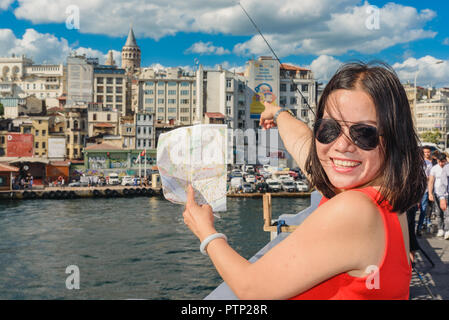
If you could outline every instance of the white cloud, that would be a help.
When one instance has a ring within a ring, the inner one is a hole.
[[[423,86],[428,86],[432,85],[438,87],[449,87],[449,60],[442,60],[432,56],[427,55],[418,59],[413,57],[410,57],[401,62],[397,62],[391,65],[403,83],[409,82],[413,83],[418,70],[417,84]],[[332,56],[322,55],[312,61],[309,67],[313,72],[316,79],[325,83],[327,83],[337,70],[344,62],[341,61]]]
[[[393,3],[388,3],[379,10],[380,27],[377,31],[366,28],[366,22],[371,16],[367,11],[369,4],[366,0],[362,5],[360,0],[277,0],[245,0],[241,2],[280,56],[298,54],[339,55],[353,50],[363,53],[375,53],[395,45],[421,39],[434,37],[437,33],[424,29],[426,24],[436,16],[436,12],[426,9],[419,11],[412,7]],[[148,1],[140,0],[80,0],[76,2],[80,10],[80,32],[85,33],[104,34],[112,36],[125,36],[132,21],[137,37],[150,37],[156,39],[181,32],[200,32],[212,34],[220,33],[246,36],[255,34],[254,28],[237,3],[229,0],[208,1],[204,0],[173,0],[169,1],[157,0]],[[17,18],[30,20],[34,23],[64,23],[67,18],[65,10],[74,0],[18,0],[18,7],[14,12]],[[266,46],[257,34],[248,41],[236,45],[233,51],[238,54],[247,55],[266,53]]]
[[[435,37],[436,32],[428,31],[423,29],[424,25],[436,15],[432,10],[423,10],[419,13],[415,8],[389,3],[379,10],[379,29],[367,28],[366,23],[370,16],[367,12],[369,5],[366,1],[362,6],[351,6],[339,11],[332,13],[328,16],[324,15],[317,20],[322,24],[317,26],[313,23],[309,26],[304,26],[299,23],[293,26],[289,32],[279,32],[275,30],[266,32],[265,36],[279,56],[306,54],[331,55],[340,55],[352,51],[368,54],[377,53],[392,46],[421,39]],[[245,43],[237,44],[234,48],[234,53],[248,55],[254,54],[258,55],[267,52],[267,47],[261,36],[257,35]]]
[[[414,83],[415,76],[418,71],[417,82],[418,84],[424,86],[432,85],[438,87],[449,86],[449,60],[442,60],[432,56],[428,55],[418,59],[414,58],[409,58],[401,63],[396,63],[392,65],[402,82],[408,82]]]
[[[449,45],[449,37],[447,38],[445,38],[442,43],[445,45]]]
[[[223,47],[217,47],[212,44],[212,42],[204,42],[200,41],[195,43],[184,52],[187,53],[198,53],[202,55],[221,55],[230,54],[231,52]]]
[[[327,83],[335,73],[336,71],[343,63],[337,59],[331,56],[326,55],[322,55],[311,62],[310,68],[314,74],[314,76],[318,81]]]
[[[15,1],[13,0],[0,0],[0,10],[4,10],[8,9],[8,7]]]
[[[75,51],[79,54],[86,54],[86,56],[99,58],[100,63],[105,63],[108,54],[95,49],[82,47],[76,47],[70,46],[67,40],[63,38],[58,38],[51,34],[47,33],[40,33],[34,29],[31,28],[26,30],[22,37],[23,38],[17,38],[11,29],[0,29],[0,56],[10,56],[14,54],[17,56],[24,55],[32,59],[36,63],[52,63],[57,64],[65,62],[67,57],[71,51]],[[120,66],[121,60],[121,52],[114,50],[114,58],[118,66]]]

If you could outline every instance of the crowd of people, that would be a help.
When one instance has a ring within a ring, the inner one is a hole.
[[[424,159],[424,166],[428,181],[427,189],[419,205],[420,212],[416,228],[416,234],[419,238],[426,231],[432,234],[432,219],[436,217],[437,237],[442,237],[446,240],[449,240],[449,210],[448,206],[449,188],[449,173],[448,154],[436,150],[432,152],[430,147],[424,145],[423,149]]]
[[[22,190],[27,189],[32,190],[33,186],[34,180],[33,176],[29,173],[25,174],[19,174],[18,176],[12,177],[12,186],[14,190]]]

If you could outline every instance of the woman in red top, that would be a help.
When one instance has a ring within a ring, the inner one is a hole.
[[[186,208],[183,214],[185,222],[202,243],[220,275],[238,297],[246,299],[408,299],[411,274],[407,221],[405,211],[420,200],[425,190],[426,177],[422,167],[423,159],[418,147],[418,139],[414,129],[409,105],[406,94],[394,71],[383,65],[352,63],[340,68],[324,89],[318,105],[313,132],[307,125],[276,106],[267,103],[259,121],[263,128],[268,129],[277,126],[285,146],[312,184],[324,195],[320,205],[295,231],[256,262],[251,264],[228,245],[226,239],[215,234],[212,210],[208,205],[198,206],[194,200],[194,190],[189,186]]]

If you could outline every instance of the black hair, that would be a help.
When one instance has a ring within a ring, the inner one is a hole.
[[[444,153],[440,153],[436,156],[437,160],[442,161],[446,160],[447,158],[446,154]]]
[[[380,148],[383,159],[380,171],[383,175],[382,184],[379,191],[382,197],[378,201],[388,200],[394,212],[404,212],[411,207],[420,202],[426,188],[426,177],[423,165],[424,159],[418,143],[419,139],[414,128],[410,107],[406,93],[396,74],[392,68],[382,62],[365,63],[361,62],[347,63],[340,67],[326,86],[318,103],[315,122],[323,117],[327,101],[331,93],[339,89],[353,90],[359,88],[366,92],[372,99],[376,109],[378,128],[382,134]],[[312,139],[310,150],[306,163],[306,170],[311,178],[311,182],[327,199],[336,195],[336,189],[330,182],[319,160],[316,149],[316,139]]]

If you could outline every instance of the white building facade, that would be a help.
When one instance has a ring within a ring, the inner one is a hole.
[[[62,64],[56,65],[35,65],[32,60],[23,56],[21,57],[0,58],[0,96],[6,98],[18,98],[23,99],[33,95],[40,100],[44,100],[48,108],[59,106],[58,98],[62,96],[64,92],[64,67]]]

